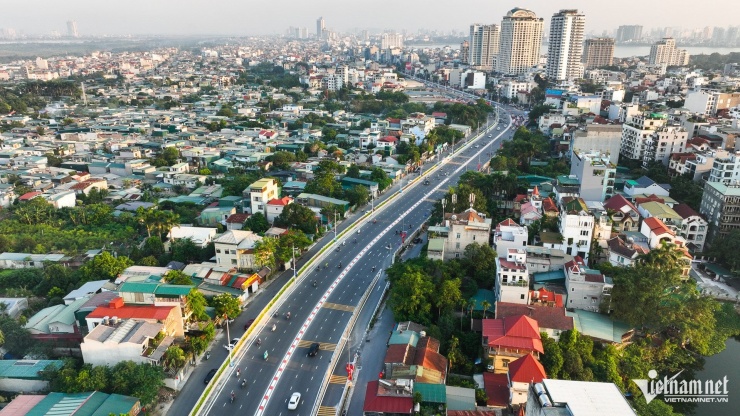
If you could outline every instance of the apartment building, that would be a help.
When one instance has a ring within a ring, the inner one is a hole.
[[[468,245],[475,243],[485,245],[489,244],[491,225],[491,220],[485,218],[485,216],[471,208],[460,214],[448,214],[445,223],[446,232],[447,236],[445,240],[444,255],[444,260],[463,257],[465,249]]]
[[[612,65],[613,61],[615,43],[613,38],[592,38],[586,40],[583,52],[582,61],[585,69],[589,69]]]
[[[708,181],[721,183],[725,185],[736,184],[740,183],[740,152],[736,152],[733,154],[728,154],[728,157],[714,159],[709,175]]]
[[[260,212],[266,215],[266,210],[267,202],[271,200],[279,197],[278,192],[278,187],[276,179],[272,178],[264,178],[255,182],[243,191],[244,201],[244,210],[250,214],[254,214]]]
[[[214,240],[217,264],[227,267],[232,267],[240,269],[255,270],[258,266],[255,261],[254,250],[257,242],[261,241],[263,238],[251,231],[239,230],[229,230]]]
[[[572,133],[570,147],[571,151],[592,152],[592,151],[599,152],[603,157],[607,157],[610,163],[615,165],[617,164],[620,150],[622,130],[622,126],[617,124],[601,124],[589,123],[584,126],[579,128]]]
[[[596,415],[603,416],[637,416],[629,401],[615,384],[611,383],[548,379],[543,379],[541,383],[532,383],[527,399],[525,416],[544,416],[555,415],[588,416]]]
[[[482,70],[490,71],[495,68],[496,58],[499,52],[500,34],[500,27],[494,24],[488,25],[474,24],[470,26],[469,47],[469,54],[467,58],[470,65]]]
[[[686,240],[687,247],[693,252],[702,252],[705,244],[708,232],[708,222],[698,213],[686,204],[681,203],[672,208],[681,218],[681,224],[678,230],[678,234]]]
[[[660,162],[665,166],[669,166],[669,160],[671,155],[675,153],[679,153],[685,150],[688,138],[688,132],[683,127],[675,126],[663,126],[648,136],[644,143],[643,168],[647,169],[651,162]]]
[[[611,295],[611,291],[614,285],[612,279],[604,275],[597,270],[586,267],[584,260],[577,256],[570,262],[565,265],[566,278],[565,283],[567,294],[566,307],[569,309],[580,309],[590,311],[597,312],[602,302],[607,301]]]
[[[685,50],[676,49],[675,39],[671,38],[663,38],[662,40],[658,41],[654,44],[651,47],[648,61],[650,65],[685,66],[689,64],[689,53]]]
[[[646,143],[650,135],[667,124],[667,115],[662,113],[643,113],[641,114],[628,117],[622,127],[620,154],[629,159],[638,160],[642,160],[645,152]]]
[[[600,152],[589,152],[591,153],[580,152],[576,150],[572,152],[571,161],[571,169],[570,174],[575,176],[578,180],[580,185],[579,194],[582,199],[590,201],[603,201],[614,194],[614,185],[616,174],[616,165],[610,162],[608,157],[603,156]]]
[[[525,304],[529,304],[529,274],[526,262],[527,252],[522,248],[512,248],[503,253],[499,252],[499,256],[496,259],[496,285],[495,289],[497,301]]]
[[[496,251],[501,254],[508,252],[509,249],[519,249],[526,248],[528,240],[528,229],[525,227],[518,224],[513,220],[509,218],[496,225],[493,235],[493,246]]]
[[[728,110],[740,106],[740,93],[736,92],[732,93],[722,92],[714,90],[700,90],[688,92],[684,103],[684,107],[693,113],[708,117],[716,116],[718,111],[723,110]]]
[[[537,18],[535,13],[529,10],[520,8],[514,8],[508,12],[502,21],[499,54],[496,64],[497,71],[504,74],[516,75],[524,73],[538,64],[543,31],[543,18]]]
[[[582,257],[587,260],[589,255],[592,242],[594,226],[594,218],[583,199],[569,196],[562,199],[562,206],[560,216],[559,231],[562,238],[561,242],[546,244],[546,247],[562,249],[566,254]]]
[[[725,237],[733,230],[740,229],[740,184],[735,183],[727,185],[720,182],[707,182],[705,185],[699,212],[705,216],[710,227],[709,234],[709,240],[714,243],[719,239]]]
[[[582,58],[585,23],[585,16],[577,10],[561,10],[551,18],[548,54],[546,70],[547,77],[554,80],[566,80],[579,79],[583,77],[583,67]]]
[[[512,100],[517,97],[518,93],[522,91],[529,93],[537,84],[533,82],[521,81],[513,79],[507,79],[500,82],[500,92],[501,96],[506,98]]]

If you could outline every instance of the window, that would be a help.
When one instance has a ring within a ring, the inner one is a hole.
[[[461,238],[461,234],[460,233],[456,233],[456,238],[459,239]]]
[[[237,264],[237,260],[235,259],[231,259],[231,263],[232,265],[236,265]]]
[[[587,236],[588,234],[588,230],[582,230],[580,233],[581,236]]]
[[[574,286],[572,289],[571,287],[571,291],[574,292],[575,290]]]
[[[525,295],[523,294],[521,294],[520,297],[521,300],[524,300],[525,299]]]
[[[476,240],[476,236],[474,234],[472,239],[473,239],[474,242]]]
[[[454,244],[456,244],[455,248],[458,249],[460,248],[460,243],[458,242],[456,243]]]
[[[503,359],[502,362],[502,367],[507,368],[508,368],[508,367],[510,360],[506,359]]]
[[[221,253],[221,250],[220,249],[216,249],[216,253],[219,254]]]
[[[455,253],[455,257],[458,258],[460,258],[460,253]]]

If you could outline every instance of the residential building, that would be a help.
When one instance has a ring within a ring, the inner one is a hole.
[[[591,311],[599,311],[599,307],[605,300],[608,304],[613,286],[613,282],[611,278],[605,276],[597,270],[586,267],[583,259],[577,256],[573,260],[565,265],[565,270],[566,274],[565,285],[567,292],[566,307],[569,309],[579,309]]]
[[[581,257],[587,260],[589,255],[592,241],[594,225],[594,217],[589,211],[587,205],[581,198],[563,197],[560,219],[559,230],[562,240],[560,244],[554,244],[552,248],[557,248],[562,250],[567,254]]]
[[[553,80],[566,80],[579,79],[583,77],[583,67],[582,58],[585,23],[585,15],[575,10],[561,10],[551,18],[547,64],[546,69],[547,77]]]
[[[179,225],[171,228],[168,234],[169,242],[170,244],[176,240],[181,239],[188,239],[201,248],[205,248],[210,243],[211,243],[216,236],[217,232],[217,228],[207,227],[198,227]]]
[[[641,195],[654,195],[660,197],[669,197],[669,190],[658,184],[647,176],[643,176],[635,180],[629,180],[625,181],[624,190],[627,199],[633,200]]]
[[[278,187],[276,179],[272,178],[263,178],[253,183],[243,192],[244,200],[244,210],[251,214],[254,214],[260,212],[266,215],[266,205],[268,201],[278,198]]]
[[[718,182],[727,185],[736,184],[740,183],[740,152],[735,152],[723,158],[718,157],[714,159],[709,175],[708,182]]]
[[[736,92],[724,92],[713,90],[706,90],[702,89],[697,91],[689,91],[686,95],[685,101],[683,107],[687,109],[692,113],[707,117],[712,117],[716,116],[718,111],[723,110],[728,110],[740,106],[740,93]]]
[[[534,319],[538,324],[541,332],[547,333],[549,337],[558,340],[562,332],[574,329],[574,325],[573,318],[566,315],[566,309],[561,295],[542,289],[531,292],[530,296],[531,300],[531,304],[525,304],[497,301],[495,307],[495,319],[501,319],[513,316],[523,315]]]
[[[649,253],[648,238],[637,232],[629,232],[625,234],[621,234],[611,239],[607,243],[607,251],[609,263],[618,267],[629,267],[634,265],[639,256]]]
[[[498,301],[526,304],[529,304],[529,274],[526,263],[526,251],[522,248],[512,248],[500,253],[499,251],[496,260],[496,284],[495,288]]]
[[[272,224],[276,218],[282,214],[283,210],[287,205],[291,204],[294,200],[290,196],[285,196],[285,197],[273,199],[267,202],[266,207],[266,216],[268,223]]]
[[[687,204],[682,203],[674,206],[673,209],[682,219],[680,228],[678,230],[678,234],[686,240],[687,246],[692,252],[702,252],[705,244],[708,232],[708,222]]]
[[[30,416],[49,415],[56,413],[62,413],[68,416],[131,415],[138,415],[141,411],[141,404],[138,398],[95,391],[96,392],[68,393],[51,392],[45,395],[39,395],[21,394],[15,397],[0,413],[4,416],[26,415]],[[35,374],[42,374],[43,368],[35,372],[28,364],[24,363],[23,367]],[[24,389],[25,392],[37,391],[33,389]],[[42,366],[44,362],[36,361],[37,365]]]
[[[538,64],[540,57],[540,49],[542,41],[543,27],[543,18],[537,18],[535,13],[529,10],[518,8],[514,8],[507,13],[502,22],[500,43],[496,69],[499,73],[513,75],[522,74]]]
[[[615,43],[613,38],[589,38],[591,39],[586,39],[584,49],[582,60],[585,69],[592,69],[612,65],[614,53],[614,47]]]
[[[159,364],[168,347],[174,343],[174,338],[170,336],[165,336],[159,340],[159,334],[165,332],[165,324],[133,319],[127,319],[120,321],[116,319],[105,323],[101,323],[91,330],[80,346],[84,363],[96,366],[102,365],[113,366],[122,361],[132,361],[136,363]]]
[[[214,240],[216,253],[217,264],[222,266],[233,267],[238,269],[255,270],[259,268],[255,261],[254,250],[257,242],[261,241],[263,238],[251,231],[239,230],[229,230]]]
[[[493,234],[493,246],[497,253],[506,253],[510,249],[521,249],[526,247],[528,242],[528,229],[525,227],[518,224],[511,219],[506,219],[497,225]]]
[[[637,207],[639,213],[643,219],[652,218],[660,219],[662,223],[668,227],[672,232],[677,233],[681,227],[682,219],[671,207],[664,203],[656,201],[646,201],[638,204]]]
[[[619,194],[616,194],[604,202],[604,207],[611,219],[613,230],[621,232],[628,231],[637,231],[639,227],[640,215],[637,208],[623,196]]]
[[[670,155],[684,151],[688,138],[688,132],[683,127],[675,126],[664,126],[649,134],[644,143],[643,168],[647,169],[651,162],[659,162],[668,168]]]
[[[482,343],[486,356],[493,361],[494,373],[507,373],[509,364],[517,359],[530,354],[539,360],[539,355],[544,353],[540,333],[540,329],[536,320],[524,315],[520,315],[497,319],[482,319]]]
[[[610,197],[614,194],[614,186],[616,174],[616,165],[610,162],[609,158],[599,152],[593,152],[587,153],[574,150],[571,157],[571,169],[570,174],[575,176],[578,180],[580,185],[579,192],[580,197],[585,200],[601,202]]]
[[[447,228],[444,252],[445,260],[462,257],[467,246],[473,243],[477,243],[483,245],[488,245],[490,236],[491,224],[491,220],[486,218],[471,208],[460,214],[447,214],[444,228]]]
[[[616,42],[621,42],[619,43],[628,42],[632,42],[641,41],[642,37],[643,26],[639,25],[620,25],[617,30]]]
[[[733,230],[740,229],[740,184],[732,184],[728,185],[718,182],[707,182],[705,185],[699,212],[705,216],[710,226],[710,234],[709,239],[714,243],[720,239],[725,237]]]
[[[97,326],[102,324],[107,325],[116,325],[124,320],[131,320],[144,321],[152,323],[163,324],[162,331],[168,336],[180,339],[184,338],[184,324],[182,310],[179,303],[173,303],[169,302],[160,306],[152,305],[131,305],[125,304],[122,297],[118,297],[111,300],[108,304],[97,307],[85,317],[88,329],[91,331]]]
[[[71,259],[63,254],[40,254],[4,252],[0,254],[0,268],[7,269],[30,268],[43,268],[46,263],[50,263],[63,264]]]
[[[592,382],[567,380],[543,379],[541,383],[535,383],[531,385],[526,406],[525,416],[544,416],[566,414],[570,416],[636,416],[636,414],[620,389],[614,383]]]
[[[570,152],[576,151],[588,153],[595,152],[599,152],[604,157],[608,158],[609,162],[614,165],[617,164],[620,151],[622,130],[622,126],[617,124],[603,124],[589,123],[577,129],[571,135]]]
[[[531,355],[527,354],[509,364],[508,371],[509,381],[510,405],[514,406],[518,405],[522,405],[527,402],[531,385],[535,383],[541,383],[547,376],[544,368],[540,362]]]
[[[662,113],[644,113],[627,117],[626,121],[622,126],[622,132],[620,154],[629,159],[638,160],[643,160],[648,137],[660,128],[666,125],[667,121],[667,115]]]
[[[470,61],[470,42],[467,40],[463,40],[465,41],[461,42],[460,49],[460,55],[459,55],[463,64],[468,65]]]
[[[564,264],[573,259],[572,255],[567,255],[561,249],[550,248],[539,246],[528,245],[525,249],[527,253],[526,261],[528,270],[530,274],[543,273],[560,270],[563,270]]]
[[[323,17],[319,17],[316,22],[316,38],[319,39],[323,39],[324,37],[324,33],[326,29],[325,25],[325,21]]]
[[[403,48],[403,35],[398,33],[383,33],[381,36],[381,49],[386,50],[386,49]]]
[[[476,24],[470,25],[469,46],[469,56],[467,58],[470,65],[482,70],[490,71],[495,68],[496,58],[499,52],[500,32],[500,26],[493,24],[488,25]]]
[[[685,50],[676,49],[675,39],[671,38],[663,38],[663,39],[655,43],[651,47],[648,61],[649,65],[685,66],[689,64],[689,53]]]

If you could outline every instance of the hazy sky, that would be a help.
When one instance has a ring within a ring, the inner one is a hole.
[[[528,8],[545,19],[546,25],[554,12],[566,8],[576,8],[584,12],[587,18],[586,32],[610,30],[622,24],[642,24],[648,29],[655,26],[666,26],[692,28],[735,25],[740,5],[731,0],[705,0],[698,2],[683,0],[622,0],[616,1],[574,0],[564,1],[542,0],[515,1],[501,0],[369,0],[365,1],[347,0],[141,0],[32,0],[20,1],[2,0],[0,10],[0,28],[11,28],[30,34],[48,34],[54,30],[65,34],[67,20],[77,20],[79,35],[166,34],[184,35],[193,34],[218,34],[241,35],[284,33],[288,26],[306,27],[311,35],[315,32],[316,20],[320,15],[325,18],[327,28],[342,31],[358,28],[371,28],[415,31],[420,28],[467,31],[470,23],[499,23],[503,15],[514,6]]]

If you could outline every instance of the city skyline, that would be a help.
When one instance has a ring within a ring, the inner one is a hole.
[[[440,1],[425,3],[422,9],[415,4],[381,0],[374,2],[374,7],[336,7],[349,2],[336,0],[317,0],[311,3],[278,0],[256,7],[236,0],[219,2],[218,6],[195,0],[162,0],[154,2],[140,0],[101,3],[93,0],[79,0],[69,3],[41,0],[36,3],[32,14],[21,4],[6,6],[0,20],[0,28],[11,28],[30,35],[47,35],[53,32],[67,33],[66,21],[76,21],[79,36],[143,34],[141,35],[235,35],[240,36],[282,34],[288,26],[311,27],[321,15],[325,20],[327,29],[344,32],[360,28],[375,28],[415,32],[419,29],[466,32],[472,23],[499,24],[506,13],[514,7],[526,8],[545,18],[545,28],[549,29],[549,17],[563,9],[577,9],[588,17],[586,32],[614,31],[619,25],[642,25],[648,30],[656,26],[656,21],[664,26],[693,28],[731,26],[737,24],[731,13],[719,14],[706,22],[697,22],[693,15],[682,13],[680,8],[665,8],[663,4],[626,0],[617,9],[582,0],[563,2],[550,2],[545,0],[488,2],[483,0],[460,0],[455,7],[447,7]],[[708,0],[703,5],[708,9],[726,7],[726,2]]]

